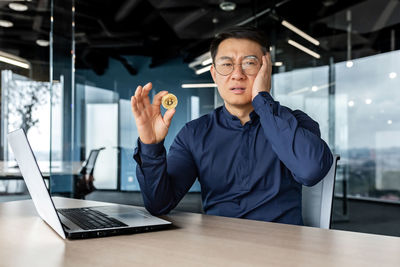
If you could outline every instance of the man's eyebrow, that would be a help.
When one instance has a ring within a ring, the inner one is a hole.
[[[246,55],[248,56],[244,56],[243,59],[257,59],[259,58],[255,55]],[[219,60],[233,60],[233,58],[226,56],[222,56],[217,59]]]
[[[244,57],[246,59],[257,59],[259,58],[255,55],[249,55]]]
[[[219,60],[232,60],[232,58],[227,56],[223,56],[219,58],[217,59]]]

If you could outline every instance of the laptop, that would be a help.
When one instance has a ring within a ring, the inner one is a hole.
[[[8,140],[37,211],[40,217],[56,232],[64,239],[77,239],[136,233],[161,229],[171,225],[171,222],[152,216],[148,212],[137,209],[131,206],[114,204],[115,205],[65,209],[56,209],[53,201],[50,195],[28,140],[24,131],[20,129],[8,134]]]

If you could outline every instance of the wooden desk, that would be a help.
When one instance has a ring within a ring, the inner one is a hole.
[[[235,219],[190,213],[175,212],[163,218],[173,221],[174,227],[168,230],[131,235],[72,241],[62,239],[37,216],[31,200],[0,203],[0,266],[138,266],[301,266],[363,266],[400,266],[400,238],[394,237],[295,226],[239,219]],[[55,198],[57,207],[72,207],[92,205],[99,205],[103,203],[59,198]]]

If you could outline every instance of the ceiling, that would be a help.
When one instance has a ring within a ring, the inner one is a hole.
[[[48,40],[50,28],[50,18],[49,0],[17,1],[8,1],[0,0],[0,20],[4,20],[13,23],[12,27],[0,27],[0,51],[16,56],[20,57],[29,61],[33,68],[42,65],[48,65],[49,57],[49,47],[43,47],[36,44],[36,40],[41,39]],[[15,11],[9,8],[10,3],[24,3],[29,8],[25,11]],[[8,64],[0,63],[0,69],[10,68],[18,72],[21,69]]]
[[[140,55],[152,57],[151,67],[160,66],[172,58],[180,56],[188,63],[208,50],[211,38],[222,29],[232,25],[252,25],[265,30],[275,48],[274,60],[283,62],[286,70],[328,64],[331,57],[337,62],[347,60],[348,39],[346,14],[347,10],[351,10],[351,57],[355,58],[367,56],[400,48],[400,0],[283,0],[279,1],[265,0],[231,0],[237,5],[234,11],[225,11],[220,8],[221,0],[199,0],[195,1],[181,0],[75,0],[75,22],[76,68],[92,68],[97,74],[103,74],[110,58],[118,60],[135,76],[136,71],[124,57],[128,55]],[[48,64],[49,54],[49,47],[42,47],[36,44],[36,39],[48,39],[50,30],[51,0],[11,1],[0,0],[0,20],[10,20],[14,25],[9,28],[0,27],[0,50],[19,56],[35,64]],[[60,36],[67,40],[71,37],[72,6],[71,1],[61,0],[54,0],[54,17],[55,37]],[[314,45],[281,25],[283,19],[320,41],[320,46]],[[322,58],[316,59],[287,43],[289,38],[320,54]],[[22,3],[28,6],[28,10],[23,12],[10,9],[9,3]]]

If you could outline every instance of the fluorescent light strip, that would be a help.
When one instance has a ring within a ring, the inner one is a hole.
[[[283,20],[281,24],[297,34],[305,39],[309,41],[315,45],[319,46],[320,42],[314,38],[302,31],[293,25],[288,22],[284,20]]]
[[[4,27],[7,28],[12,27],[14,26],[13,22],[6,20],[1,20],[0,18],[0,27]]]
[[[208,66],[198,69],[194,72],[198,75],[199,75],[210,70],[211,66],[212,65],[208,65]]]
[[[181,87],[184,88],[205,88],[216,87],[218,86],[214,83],[201,83],[197,84],[182,84]]]
[[[31,68],[30,67],[30,65],[26,63],[12,59],[5,57],[0,55],[0,61],[6,63],[10,64],[27,69]]]
[[[294,41],[289,39],[288,42],[291,45],[295,47],[312,56],[318,59],[320,58],[320,55],[317,53],[309,49]]]
[[[204,66],[207,65],[212,64],[212,59],[210,58],[207,59],[202,62],[203,67]]]
[[[14,10],[15,11],[20,11],[20,12],[28,10],[28,6],[20,3],[9,3],[8,5],[10,9]]]
[[[207,60],[207,59],[211,58],[211,55],[209,51],[195,58],[189,65],[190,68],[194,68],[196,66],[201,64],[204,65],[206,64],[202,64],[202,62]]]

